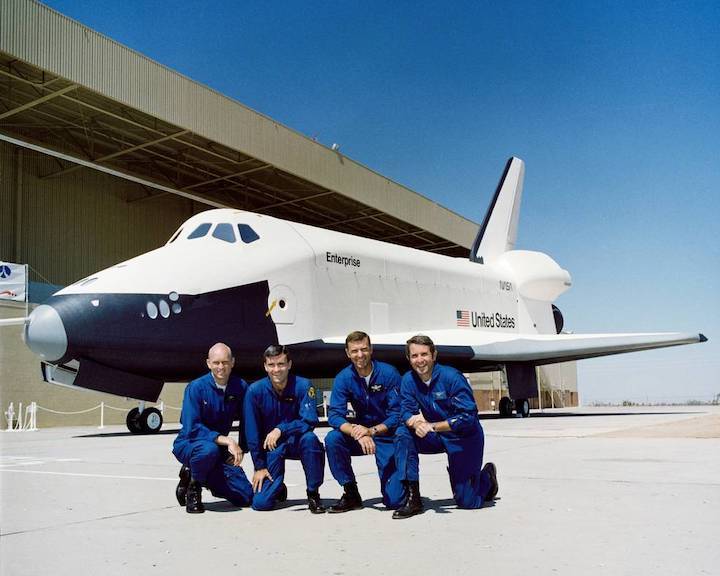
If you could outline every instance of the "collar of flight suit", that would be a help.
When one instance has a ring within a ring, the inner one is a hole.
[[[412,375],[415,381],[423,385],[428,390],[432,388],[437,381],[439,377],[440,373],[440,365],[436,362],[433,367],[430,380],[427,384],[425,383],[415,370],[412,370]]]
[[[362,386],[369,387],[371,382],[373,381],[376,374],[376,364],[374,360],[371,360],[371,365],[372,367],[369,379],[366,384],[365,377],[360,375],[356,368],[354,364],[351,363],[350,366],[353,376],[361,381]]]
[[[296,383],[296,379],[295,374],[289,373],[286,385],[281,394],[275,389],[269,376],[266,377],[267,383],[272,394],[276,397],[280,399],[286,398],[288,396],[295,396]]]

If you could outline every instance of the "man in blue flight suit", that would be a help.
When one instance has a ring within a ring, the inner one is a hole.
[[[372,360],[372,348],[369,335],[357,330],[346,337],[345,350],[351,364],[340,372],[334,380],[329,410],[329,423],[333,430],[324,438],[330,470],[344,491],[339,501],[329,509],[329,513],[340,513],[362,508],[362,502],[351,463],[351,456],[375,455],[383,501],[387,508],[398,508],[406,500],[405,488],[398,475],[395,464],[393,435],[400,421],[399,391],[400,375],[394,367],[385,363]],[[356,422],[351,424],[346,418],[348,402],[352,405]]]
[[[464,376],[454,368],[436,363],[437,353],[433,341],[425,335],[416,335],[407,341],[406,352],[411,368],[403,377],[401,383],[401,419],[407,426],[400,426],[396,433],[397,448],[396,453],[398,469],[408,486],[408,499],[404,506],[393,513],[394,519],[403,519],[424,512],[419,490],[419,453],[432,454],[445,452],[448,457],[448,471],[454,498],[459,508],[470,509],[480,508],[484,501],[495,499],[498,489],[496,466],[491,462],[482,467],[484,436],[471,388]]]
[[[203,513],[204,509],[201,496],[202,486],[207,487],[213,495],[226,499],[238,507],[250,504],[253,494],[252,487],[240,465],[247,447],[242,430],[242,408],[247,386],[245,380],[230,374],[235,362],[230,347],[220,342],[209,349],[207,364],[210,372],[188,384],[185,390],[181,416],[182,427],[173,445],[173,454],[182,464],[179,483],[176,489],[176,496],[180,505],[185,505],[187,513]],[[240,420],[239,442],[235,441],[229,434],[234,420]]]
[[[324,479],[325,452],[321,443],[313,431],[318,422],[314,387],[309,380],[289,373],[293,364],[283,346],[271,345],[264,351],[264,367],[268,376],[252,384],[246,395],[244,407],[246,437],[255,468],[251,486],[255,492],[252,505],[255,510],[271,510],[277,501],[284,501],[287,497],[287,489],[284,483],[285,459],[299,459],[305,472],[309,512],[316,514],[325,512],[318,490]]]

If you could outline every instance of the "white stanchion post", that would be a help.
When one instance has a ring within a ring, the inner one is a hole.
[[[161,401],[159,405],[158,406],[158,410],[159,408],[160,413],[164,415],[164,401]]]
[[[21,402],[18,404],[17,423],[15,430],[21,431],[23,428],[23,404]]]
[[[31,429],[34,431],[38,430],[37,425],[37,403],[33,401],[31,405],[32,406],[31,415]]]
[[[12,431],[13,427],[13,423],[15,415],[14,408],[14,404],[12,401],[9,405],[8,409],[5,414],[6,414],[7,424],[7,431]]]
[[[100,408],[100,424],[99,429],[103,429],[104,427],[104,401],[101,401]]]

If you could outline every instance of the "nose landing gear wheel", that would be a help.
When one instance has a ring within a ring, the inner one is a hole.
[[[140,424],[143,434],[155,434],[161,429],[163,422],[162,415],[158,409],[154,408],[148,408],[141,413],[140,418]]]
[[[499,406],[499,413],[501,417],[510,417],[512,414],[512,402],[510,398],[505,396],[500,399]]]
[[[526,399],[515,399],[515,409],[516,413],[524,418],[529,417],[530,412],[529,401]]]
[[[140,412],[139,408],[135,407],[129,411],[126,417],[126,425],[129,431],[134,434],[138,434],[142,432],[142,428],[139,420]]]
[[[126,424],[129,431],[134,434],[155,434],[161,429],[163,422],[163,418],[161,412],[155,408],[147,408],[141,412],[137,407],[130,410],[126,418]]]

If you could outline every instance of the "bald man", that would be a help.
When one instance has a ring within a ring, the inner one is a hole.
[[[247,386],[245,381],[231,373],[235,360],[229,347],[222,343],[216,343],[208,352],[207,365],[210,372],[188,384],[185,391],[181,415],[182,427],[173,445],[173,453],[182,466],[180,472],[180,481],[176,489],[176,496],[180,506],[185,506],[188,513],[201,513],[205,511],[201,496],[202,487],[208,488],[214,496],[226,499],[236,506],[248,506],[252,501],[253,489],[240,465],[247,447],[243,432],[242,410]],[[234,420],[240,421],[237,441],[229,435]]]

